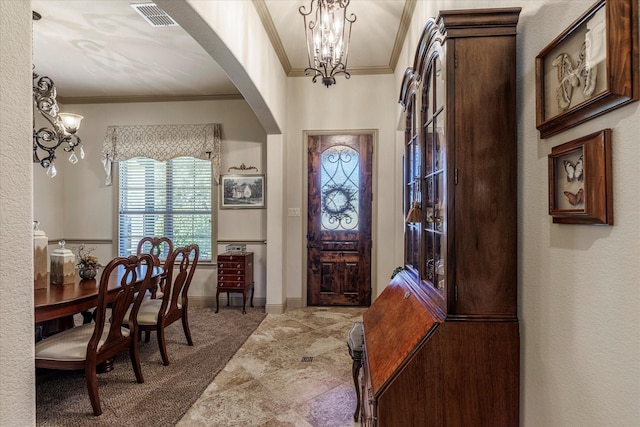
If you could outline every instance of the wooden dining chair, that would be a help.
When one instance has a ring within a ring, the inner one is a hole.
[[[40,368],[66,370],[84,370],[90,399],[94,415],[99,416],[102,412],[98,393],[97,366],[107,361],[128,348],[133,369],[138,383],[144,383],[138,351],[137,328],[136,318],[145,293],[151,283],[153,260],[152,255],[144,254],[139,256],[119,257],[109,262],[104,269],[100,278],[97,305],[95,312],[95,322],[69,329],[38,342],[35,346],[35,367]],[[124,271],[115,290],[108,290],[111,276],[121,272],[116,269],[123,269]],[[145,276],[140,276],[138,267],[144,264],[147,266]],[[128,328],[123,327],[125,313],[129,316],[127,320]],[[110,316],[107,311],[107,302],[112,302]]]
[[[173,251],[173,243],[171,239],[167,237],[155,237],[145,236],[137,243],[137,254],[148,253],[152,255],[157,266],[161,266],[162,262],[161,260],[169,257]]]
[[[154,266],[162,266],[166,273],[166,262],[173,252],[173,243],[171,239],[167,237],[157,237],[145,236],[138,242],[136,253],[139,255],[145,253],[151,254],[154,260]],[[161,297],[161,294],[157,294],[158,287],[162,293],[166,280],[166,274],[163,274],[160,278],[157,286],[150,289],[151,298]]]
[[[166,284],[162,298],[154,299],[145,299],[141,304],[137,319],[139,330],[144,332],[156,331],[158,343],[162,359],[164,365],[169,365],[169,360],[167,352],[164,332],[165,328],[178,320],[182,320],[183,330],[189,346],[193,346],[188,320],[188,292],[199,258],[199,247],[196,243],[183,247],[177,248],[166,261]]]

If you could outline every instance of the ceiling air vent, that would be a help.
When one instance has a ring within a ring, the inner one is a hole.
[[[154,27],[161,27],[178,26],[178,24],[165,12],[154,3],[142,3],[138,4],[130,4],[148,23]]]

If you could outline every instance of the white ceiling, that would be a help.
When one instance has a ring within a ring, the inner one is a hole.
[[[96,98],[104,101],[111,100],[178,97],[221,96],[238,95],[238,91],[215,61],[180,26],[153,28],[129,5],[140,2],[124,0],[32,0],[32,9],[42,15],[42,20],[33,22],[33,60],[36,73],[51,77],[57,86],[58,96],[63,100],[75,98]],[[352,31],[348,68],[354,74],[393,72],[399,47],[396,38],[403,39],[406,31],[402,24],[412,12],[415,0],[352,0],[347,11],[357,16]],[[311,0],[252,0],[275,46],[286,73],[291,76],[303,75],[307,64],[305,47],[303,19],[297,9],[303,5],[308,9]]]

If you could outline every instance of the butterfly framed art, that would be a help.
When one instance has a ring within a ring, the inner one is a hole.
[[[549,213],[553,218],[553,223],[574,224],[590,224],[613,225],[612,174],[611,145],[611,129],[605,129],[600,131],[554,147],[548,157],[549,173]]]
[[[638,0],[598,0],[595,4],[542,50],[536,58],[536,126],[542,138],[547,138],[640,98],[638,31]]]

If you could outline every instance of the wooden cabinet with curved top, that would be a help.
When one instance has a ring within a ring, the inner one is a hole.
[[[520,8],[441,11],[437,19],[427,21],[415,54],[414,64],[405,72],[399,100],[405,111],[404,203],[405,207],[405,269],[394,278],[363,316],[364,339],[362,407],[364,424],[370,426],[517,426],[519,421],[519,327],[517,315],[517,203],[516,198],[517,128],[516,105],[516,30]]]

